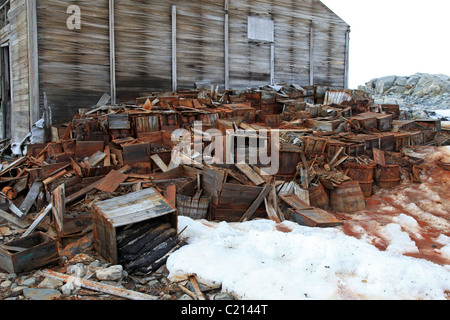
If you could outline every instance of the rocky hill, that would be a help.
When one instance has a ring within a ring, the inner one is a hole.
[[[435,74],[417,73],[410,76],[387,76],[373,79],[358,88],[372,94],[376,104],[399,104],[402,109],[408,111],[412,117],[440,117],[446,120],[450,120],[450,90],[450,77],[442,74]]]

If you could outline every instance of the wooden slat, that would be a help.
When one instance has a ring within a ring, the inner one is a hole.
[[[293,208],[297,210],[306,210],[313,209],[315,208],[311,206],[306,203],[300,199],[297,195],[293,194],[282,194],[284,195],[280,195],[280,199],[287,203],[289,205]]]
[[[265,183],[265,180],[258,175],[254,170],[250,168],[250,166],[244,163],[239,163],[234,165],[253,182],[257,186]]]
[[[108,1],[100,0],[89,1],[81,5],[81,29],[70,30],[65,23],[69,15],[65,15],[68,6],[67,2],[60,0],[50,0],[45,2],[37,2],[38,45],[39,49],[39,82],[41,93],[46,92],[49,104],[52,108],[53,121],[58,124],[72,119],[78,108],[88,108],[95,105],[105,92],[110,93],[110,77],[109,22]],[[64,20],[59,16],[55,12],[65,13]]]
[[[38,216],[34,221],[28,228],[24,234],[20,237],[22,238],[26,237],[32,233],[39,224],[52,209],[52,204],[50,203],[44,208],[43,209]]]
[[[52,196],[52,211],[55,222],[55,226],[57,231],[62,234],[63,229],[63,225],[64,217],[66,210],[65,205],[66,207],[65,198],[65,188],[64,184],[62,184],[59,186],[53,191]]]
[[[158,154],[155,154],[151,156],[151,158],[155,163],[163,172],[167,172],[168,171],[168,167],[167,166],[163,161]]]
[[[343,221],[339,220],[332,215],[323,210],[317,208],[312,210],[291,210],[291,218],[294,217],[295,221],[303,225],[314,227],[333,227],[342,225]]]
[[[266,184],[261,192],[249,208],[244,214],[240,220],[240,222],[244,222],[250,219],[253,214],[256,210],[261,204],[272,189],[272,185],[270,184]]]
[[[29,225],[29,224],[22,220],[0,209],[0,218],[8,221],[19,227],[24,229],[28,227]]]
[[[44,277],[48,277],[62,281],[67,283],[72,282],[84,288],[120,297],[132,300],[156,300],[160,298],[158,297],[152,296],[138,292],[125,289],[97,282],[60,273],[50,270],[42,270],[37,273]]]
[[[167,201],[166,199],[153,188],[149,188],[143,190],[95,203],[94,208],[108,218],[111,224],[115,227],[139,222],[171,213],[176,211]]]
[[[41,188],[43,187],[43,183],[39,181],[35,181],[29,191],[26,197],[22,203],[19,208],[24,214],[25,215],[27,215],[33,204],[36,200],[37,197],[40,192]]]
[[[108,192],[114,192],[119,186],[122,183],[128,178],[128,175],[119,172],[114,170],[111,170],[97,185],[96,183],[95,188],[101,191]]]

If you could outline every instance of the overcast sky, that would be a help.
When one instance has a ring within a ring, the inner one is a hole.
[[[450,0],[357,0],[321,0],[327,6],[351,26],[350,43],[350,71],[349,84],[352,89],[364,84],[373,78],[391,75],[409,76],[418,72],[425,73],[450,75]]]

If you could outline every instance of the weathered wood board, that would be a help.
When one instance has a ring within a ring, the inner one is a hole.
[[[116,228],[137,223],[163,216],[172,215],[172,225],[176,228],[177,224],[176,217],[177,210],[154,188],[149,188],[100,202],[94,203],[93,225],[94,247],[104,258],[113,263],[118,263],[118,256],[116,234]],[[175,222],[173,217],[175,214]]]

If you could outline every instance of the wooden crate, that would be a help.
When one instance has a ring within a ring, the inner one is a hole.
[[[366,128],[368,128],[377,129],[378,127],[377,117],[373,115],[375,114],[374,113],[368,112],[364,113],[362,113],[352,117],[351,120],[358,121],[361,127]]]
[[[378,130],[381,131],[391,131],[393,127],[393,116],[392,114],[386,115],[388,114],[381,114],[377,116],[377,122]]]
[[[270,128],[276,128],[280,127],[281,121],[281,115],[279,114],[263,114],[265,115],[260,115],[260,121]]]
[[[393,120],[399,120],[400,116],[400,109],[399,105],[394,104],[392,105],[382,104],[384,105],[381,105],[382,110],[387,114],[392,114],[393,118]]]
[[[143,142],[145,143],[140,143],[127,145],[123,145],[123,151],[122,149],[123,154],[123,158],[124,164],[130,164],[139,162],[143,162],[150,161],[151,152],[150,151],[150,143]]]
[[[317,208],[313,208],[311,209],[300,210],[292,209],[288,209],[287,216],[289,216],[289,219],[298,223],[301,225],[312,227],[319,227],[323,228],[340,226],[343,225],[343,221],[337,219],[331,214],[321,209]]]
[[[233,111],[233,116],[236,117],[241,117],[245,123],[254,123],[256,119],[256,109],[250,106],[252,104],[250,103],[240,103],[238,104],[224,104],[223,107],[225,107]]]
[[[94,247],[101,256],[108,261],[114,264],[118,264],[118,257],[116,233],[118,228],[146,221],[160,217],[164,217],[176,230],[178,217],[176,208],[171,204],[154,188],[149,188],[140,191],[103,201],[94,204],[93,223]]]
[[[160,122],[160,118],[158,113],[144,113],[142,114],[134,114],[130,116],[131,127],[134,135],[137,136],[142,133],[152,132],[156,132],[161,130]]]
[[[0,268],[10,273],[18,273],[27,272],[39,268],[57,261],[59,258],[59,254],[56,239],[44,233],[36,232],[28,236],[5,244],[2,248],[0,246]]]
[[[216,203],[210,204],[212,208],[212,219],[215,220],[230,222],[239,222],[242,217],[257,198],[263,189],[262,187],[236,184],[232,183],[224,183]],[[265,217],[266,215],[264,204],[261,204],[252,217]]]

